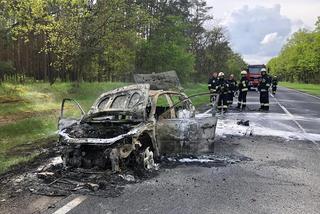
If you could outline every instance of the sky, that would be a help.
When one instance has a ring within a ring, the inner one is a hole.
[[[219,24],[225,27],[233,49],[242,55],[246,62],[250,64],[256,64],[267,63],[269,59],[277,55],[288,38],[296,31],[301,28],[313,29],[318,16],[320,16],[320,0],[207,0],[207,5],[213,7],[210,12],[214,18],[214,22]],[[210,22],[207,27],[210,28]]]

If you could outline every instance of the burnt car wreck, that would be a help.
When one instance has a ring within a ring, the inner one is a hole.
[[[217,118],[213,116],[211,117],[199,118],[195,117],[195,109],[190,99],[182,92],[171,90],[152,90],[152,84],[143,83],[128,86],[116,89],[102,94],[95,102],[86,114],[77,101],[70,99],[64,99],[62,103],[61,112],[59,120],[59,130],[60,142],[63,146],[62,158],[65,166],[81,168],[112,168],[113,171],[120,171],[121,167],[125,165],[134,165],[134,167],[141,167],[148,169],[155,167],[155,162],[161,155],[172,154],[186,154],[190,153],[195,154],[206,152],[214,140]],[[66,104],[71,102],[81,114],[80,118],[73,118],[65,116]]]

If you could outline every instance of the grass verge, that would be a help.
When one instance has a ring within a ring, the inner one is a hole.
[[[285,87],[298,90],[303,92],[317,96],[320,96],[320,84],[311,84],[299,83],[293,82],[295,83],[287,82],[280,82],[280,84],[278,85]]]
[[[3,83],[0,87],[0,174],[5,172],[15,165],[29,161],[40,155],[40,149],[47,146],[42,142],[55,142],[51,139],[55,137],[55,135],[61,102],[62,99],[66,97],[75,99],[79,101],[86,111],[87,111],[96,98],[103,92],[125,85],[125,83],[84,83],[77,87],[71,83],[58,83],[51,86],[45,83],[41,83],[25,84],[26,85]]]

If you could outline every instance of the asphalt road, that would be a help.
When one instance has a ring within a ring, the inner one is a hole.
[[[178,166],[172,169],[163,169],[159,176],[150,180],[137,184],[127,185],[123,194],[115,198],[103,198],[91,196],[83,197],[74,195],[58,203],[56,208],[48,212],[53,213],[63,207],[73,207],[69,213],[320,213],[320,168],[319,164],[320,152],[317,139],[309,139],[308,133],[320,134],[320,98],[308,95],[287,88],[279,88],[278,93],[270,98],[270,113],[262,113],[256,110],[259,108],[259,98],[257,92],[250,92],[248,98],[248,111],[240,112],[232,111],[221,118],[221,120],[233,118],[240,119],[246,119],[274,130],[305,134],[306,140],[285,139],[275,136],[217,136],[216,154],[224,154],[244,155],[253,159],[252,161],[247,161],[223,167]]]
[[[267,113],[258,112],[259,104],[259,94],[256,92],[250,92],[248,99],[248,111],[231,113],[227,114],[226,118],[247,119],[256,124],[256,126],[260,127],[259,132],[263,132],[267,135],[285,136],[294,139],[303,138],[316,144],[319,145],[320,137],[320,114],[320,98],[290,89],[280,87],[276,95],[270,95],[270,111]]]
[[[270,113],[259,112],[259,96],[257,92],[250,92],[248,98],[248,110],[241,112],[231,109],[227,114],[220,116],[219,133],[216,139],[215,154],[222,155],[233,155],[239,157],[249,157],[252,161],[243,161],[223,167],[205,167],[197,165],[181,165],[171,168],[161,168],[158,176],[142,182],[126,185],[122,194],[118,197],[103,197],[75,195],[60,200],[43,212],[59,214],[68,212],[76,214],[93,213],[242,213],[320,213],[320,136],[320,98],[308,95],[292,90],[284,88],[279,88],[278,92],[274,97],[270,97]],[[235,122],[241,119],[250,120],[250,127],[237,126]],[[36,202],[31,202],[32,206],[37,206]],[[248,129],[253,135],[247,135]],[[240,131],[246,129],[245,134]]]

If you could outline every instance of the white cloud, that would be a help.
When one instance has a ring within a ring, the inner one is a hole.
[[[280,14],[281,6],[278,4],[270,8],[259,6],[252,8],[246,5],[239,9],[232,12],[226,24],[226,26],[229,31],[232,47],[238,52],[244,55],[249,56],[256,55],[255,59],[259,57],[262,59],[270,58],[270,56],[275,56],[280,50],[286,39],[290,35],[292,30],[291,28],[292,24],[291,20]],[[267,63],[262,61],[259,63]]]
[[[253,54],[249,55],[245,54],[243,55],[242,55],[245,61],[250,64],[264,64],[268,62],[273,56],[261,55],[257,54]]]
[[[278,39],[278,34],[277,32],[273,32],[273,33],[266,34],[262,41],[261,40],[260,44],[265,45],[273,43]]]
[[[238,52],[244,56],[248,63],[265,63],[272,57],[278,54],[282,46],[286,41],[289,36],[300,28],[305,28],[312,29],[319,13],[320,5],[320,0],[267,0],[207,0],[209,6],[213,6],[212,13],[216,21],[225,26],[229,31],[229,36],[233,48]]]

